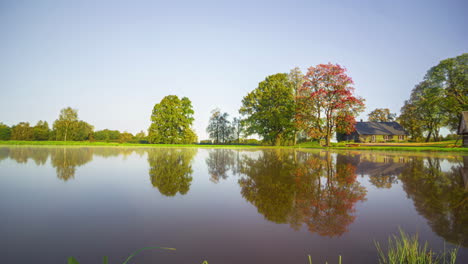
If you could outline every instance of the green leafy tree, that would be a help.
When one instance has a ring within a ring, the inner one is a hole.
[[[443,127],[447,127],[453,131],[458,127],[459,118],[462,111],[468,111],[468,52],[457,57],[444,60],[429,70],[422,81],[413,89],[409,100],[406,100],[404,105],[401,110],[401,115],[398,119],[406,130],[414,134],[412,139],[419,139],[425,136],[428,142],[431,138],[436,141],[441,140],[439,131]]]
[[[147,139],[145,131],[142,130],[136,134],[135,137],[138,141],[146,140]]]
[[[243,133],[244,129],[241,119],[237,117],[234,117],[232,123],[232,131],[234,139],[237,143],[240,143],[241,135]]]
[[[294,97],[296,101],[298,97],[298,92],[302,87],[305,81],[305,77],[299,67],[296,67],[292,69],[288,75],[289,80],[292,84],[294,89]],[[294,145],[296,144],[298,136],[299,130],[297,127],[294,136]]]
[[[423,138],[423,127],[418,117],[417,110],[417,106],[410,100],[405,100],[404,104],[400,111],[401,113],[397,120],[405,129],[409,134],[413,141],[421,141]]]
[[[4,124],[0,122],[0,140],[10,140],[11,136],[11,128],[5,124]]]
[[[38,123],[33,127],[34,135],[34,140],[39,141],[44,141],[49,139],[50,131],[47,121],[38,121]]]
[[[259,83],[258,87],[243,98],[241,107],[239,113],[244,116],[243,121],[246,135],[258,134],[262,137],[264,141],[268,142],[274,145],[279,145],[286,142],[294,137],[295,126],[293,121],[295,112],[295,104],[293,92],[294,88],[292,83],[288,80],[288,75],[283,73],[279,73],[274,75],[269,76],[263,81]]]
[[[132,140],[133,139],[133,135],[131,133],[124,131],[126,132],[121,133],[119,138],[119,142],[122,143],[128,142]]]
[[[440,138],[440,128],[446,125],[448,120],[447,113],[444,108],[444,92],[440,87],[431,85],[428,81],[423,81],[416,86],[412,91],[410,99],[405,104],[405,108],[402,108],[402,114],[399,119],[402,121],[402,124],[407,131],[415,130],[420,133],[424,133],[426,136],[426,143],[432,138],[437,142]],[[419,131],[415,129],[416,127]]]
[[[197,139],[195,132],[192,130],[191,126],[194,120],[193,115],[194,113],[191,102],[186,96],[181,99],[174,95],[170,95],[163,98],[160,103],[159,103],[154,106],[151,118],[152,123],[148,131],[148,136],[150,143],[176,144],[187,143],[194,143]]]
[[[447,117],[446,125],[453,131],[457,129],[459,121],[460,113],[463,111],[468,111],[468,52],[456,57],[443,60],[437,65],[431,68],[427,73],[424,80],[429,83],[432,89],[440,89],[442,94],[443,102],[442,106]]]
[[[34,131],[33,129],[28,122],[20,122],[20,123],[12,127],[11,135],[11,139],[14,140],[23,140],[30,141],[34,139]]]
[[[76,109],[72,109],[71,107],[63,108],[60,112],[59,118],[54,122],[53,126],[57,140],[61,140],[65,141],[69,140],[69,136],[68,138],[69,132],[73,126],[77,126],[78,120],[78,113]]]
[[[72,128],[70,135],[70,139],[76,141],[81,141],[90,140],[93,134],[94,127],[86,122],[81,120],[79,120]]]
[[[189,191],[192,180],[192,176],[193,171],[191,163],[197,151],[196,149],[169,149],[165,150],[159,149],[150,149],[148,152],[148,162],[150,167],[149,174],[152,185],[158,189],[160,193],[166,196],[174,196],[178,193],[184,195]]]
[[[95,140],[104,141],[115,141],[119,140],[120,136],[120,132],[118,130],[114,130],[104,129],[105,130],[95,131],[93,135]]]
[[[210,116],[209,124],[206,130],[209,134],[210,138],[214,140],[215,143],[226,143],[231,140],[233,132],[230,121],[228,119],[229,116],[228,113],[222,113],[219,109],[215,109],[211,111],[212,115]]]
[[[395,120],[396,116],[396,114],[395,113],[391,113],[389,109],[387,108],[376,108],[368,114],[368,120],[372,122],[390,122]]]

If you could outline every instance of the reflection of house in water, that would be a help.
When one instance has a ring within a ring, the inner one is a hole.
[[[358,155],[359,160],[356,166],[357,167],[356,171],[358,175],[364,176],[368,174],[370,182],[374,185],[379,188],[390,188],[394,183],[398,183],[397,178],[401,174],[410,158],[406,157],[386,155],[360,154],[362,155]]]

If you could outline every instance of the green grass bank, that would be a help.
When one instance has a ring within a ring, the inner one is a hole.
[[[292,148],[319,149],[348,150],[366,150],[389,151],[401,151],[424,152],[455,152],[468,153],[468,148],[460,147],[460,144],[455,145],[455,141],[451,141],[424,143],[408,143],[396,145],[397,144],[381,144],[377,145],[373,144],[349,144],[353,146],[349,146],[345,143],[335,143],[330,147],[323,147],[316,143],[303,143],[293,146],[275,146],[253,145],[222,145],[200,144],[149,144],[127,143],[88,141],[0,141],[0,145],[21,146],[98,146],[121,147],[134,147],[157,148],[171,147],[210,148],[223,148],[228,149],[251,148],[256,148],[279,149],[284,148],[288,149]]]

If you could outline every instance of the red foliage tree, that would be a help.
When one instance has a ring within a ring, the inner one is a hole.
[[[299,90],[297,96],[297,112],[296,116],[297,126],[306,131],[310,137],[319,139],[326,138],[326,146],[329,146],[331,137],[334,132],[344,133],[348,134],[354,131],[355,117],[364,110],[364,99],[353,95],[354,90],[353,86],[353,81],[350,77],[346,75],[346,69],[337,64],[330,64],[321,64],[314,67],[310,67],[305,77],[305,81],[303,85]]]

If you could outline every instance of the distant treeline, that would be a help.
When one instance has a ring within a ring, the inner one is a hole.
[[[37,141],[95,141],[118,142],[122,143],[126,142],[137,143],[148,143],[144,130],[134,135],[128,132],[121,132],[117,130],[111,130],[107,129],[95,131],[93,126],[86,122],[78,119],[78,110],[68,107],[61,110],[58,120],[57,118],[54,122],[51,128],[47,121],[38,121],[36,125],[32,126],[27,122],[21,122],[10,127],[0,122],[0,140],[14,140]]]

